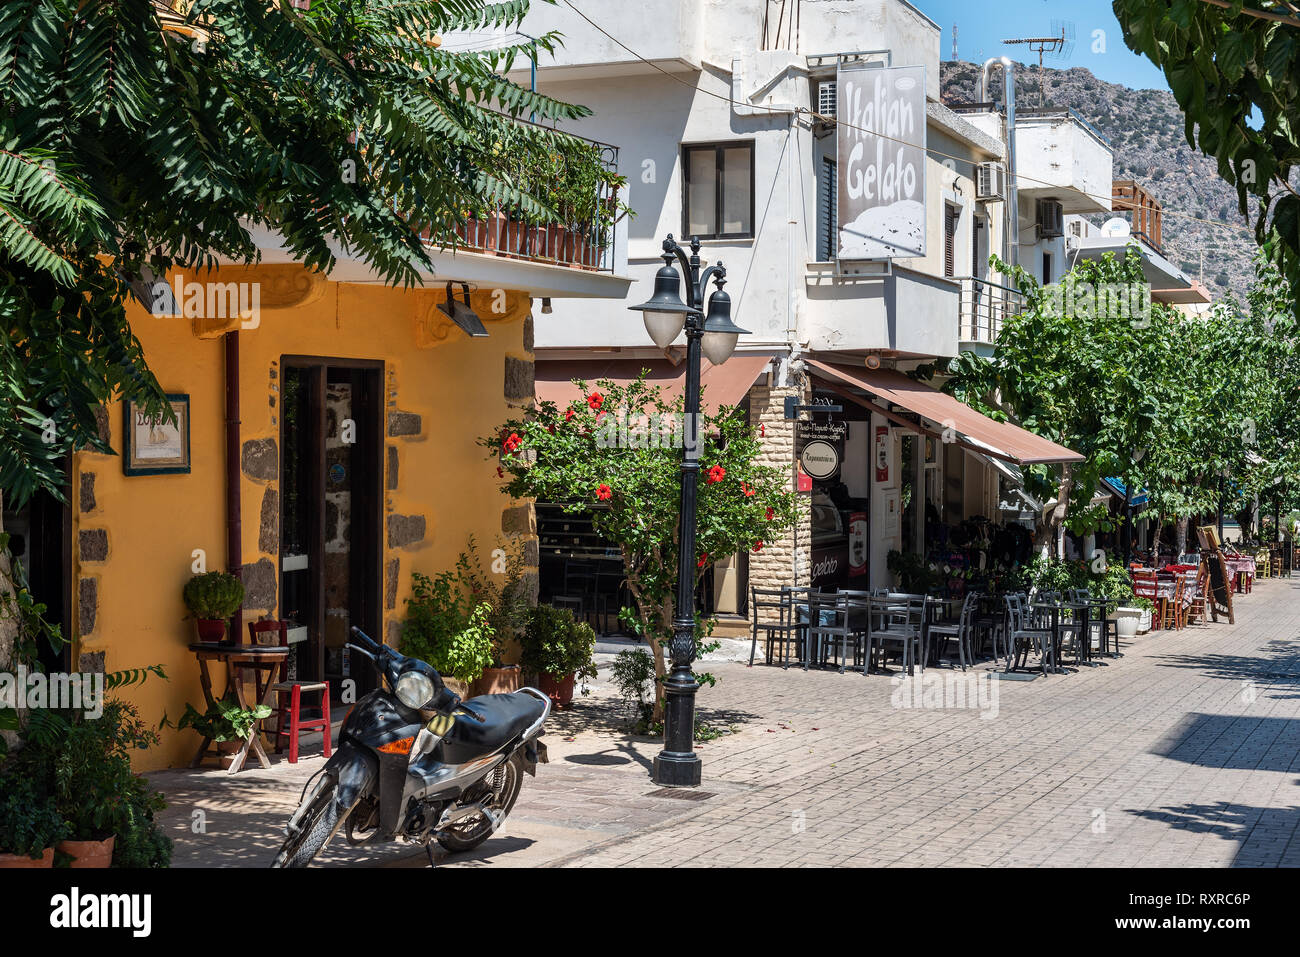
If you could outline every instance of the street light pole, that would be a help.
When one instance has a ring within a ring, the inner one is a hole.
[[[691,667],[695,656],[695,614],[694,591],[698,484],[701,439],[699,425],[701,362],[702,354],[719,366],[733,353],[739,335],[747,332],[730,321],[730,298],[724,290],[726,271],[721,263],[701,271],[699,238],[692,238],[690,257],[670,234],[662,244],[664,265],[656,274],[654,296],[647,303],[630,308],[641,311],[648,331],[658,347],[665,350],[684,329],[687,340],[687,361],[684,402],[684,448],[680,471],[680,519],[675,610],[669,652],[673,669],[663,684],[666,699],[664,748],[654,759],[654,781],[664,787],[695,787],[701,783],[701,761],[693,751],[696,681]],[[672,262],[678,260],[687,278],[687,301],[680,299],[680,277]],[[704,293],[711,278],[718,287],[709,299],[707,314],[703,310]]]

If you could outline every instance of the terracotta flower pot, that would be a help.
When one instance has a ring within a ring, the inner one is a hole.
[[[516,255],[523,252],[525,235],[527,228],[526,224],[508,217],[504,222],[501,238],[501,248],[497,251],[500,253]]]
[[[446,688],[456,694],[463,700],[471,697],[470,686],[465,682],[450,676],[443,676],[442,680]]]
[[[472,688],[473,696],[488,694],[510,693],[518,690],[520,686],[520,670],[518,665],[509,665],[499,668],[489,668],[485,670],[482,676],[473,683]]]
[[[483,248],[494,251],[502,248],[505,235],[506,216],[500,212],[494,212],[489,214],[485,222],[487,232],[486,241]]]
[[[197,632],[201,642],[224,642],[226,638],[226,621],[222,619],[201,619],[196,619]]]
[[[575,683],[575,675],[571,673],[563,677],[543,673],[539,677],[540,690],[551,698],[555,709],[562,710],[570,706],[573,700]]]
[[[53,868],[54,848],[45,848],[40,858],[31,858],[25,855],[8,854],[6,853],[0,854],[0,868],[11,869],[36,868]]]
[[[114,851],[115,835],[101,841],[80,841],[64,840],[57,845],[57,850],[71,856],[74,860],[67,866],[79,869],[104,869],[110,867]]]
[[[568,238],[567,227],[555,225],[548,225],[545,232],[545,247],[541,253],[544,257],[563,261],[565,248]]]

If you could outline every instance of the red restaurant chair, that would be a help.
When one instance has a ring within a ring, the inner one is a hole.
[[[300,735],[303,731],[321,730],[323,737],[323,757],[330,758],[331,752],[330,690],[328,681],[306,682],[294,679],[277,682],[271,689],[277,694],[277,705],[273,713],[276,719],[275,749],[278,754],[283,752],[283,737],[289,737],[289,763],[298,763]],[[287,630],[288,624],[284,621],[271,620],[248,623],[251,644],[258,644],[258,634],[278,632],[280,647],[288,648]],[[321,693],[321,717],[302,720],[302,697],[304,693]],[[285,729],[286,715],[289,727]]]

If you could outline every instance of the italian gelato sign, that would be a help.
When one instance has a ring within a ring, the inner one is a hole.
[[[926,254],[925,172],[926,130],[924,67],[887,67],[865,62],[852,62],[839,64],[837,92],[837,136],[838,258],[842,260],[866,260],[919,257]]]

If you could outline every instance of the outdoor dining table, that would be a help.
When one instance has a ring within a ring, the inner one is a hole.
[[[259,704],[271,706],[277,674],[287,661],[289,648],[277,645],[225,645],[213,642],[197,642],[189,645],[189,650],[195,653],[200,667],[201,688],[209,709],[216,705],[208,663],[223,660],[228,667],[228,683],[233,690],[239,707],[248,710]],[[263,768],[269,769],[271,765],[260,741],[260,722],[255,722],[230,765],[229,772],[235,773],[242,769],[251,750]],[[198,767],[207,753],[211,739],[204,737],[191,763],[192,768]],[[247,674],[250,670],[256,678],[250,690]],[[263,685],[262,671],[267,672]]]
[[[1228,570],[1233,576],[1235,584],[1235,589],[1239,594],[1244,591],[1245,579],[1254,579],[1256,572],[1256,564],[1255,559],[1247,556],[1228,556],[1224,555],[1223,560]]]
[[[1074,611],[1080,628],[1079,650],[1075,653],[1080,661],[1091,661],[1089,626],[1089,613],[1093,602],[1083,601],[1062,601],[1060,602],[1034,602],[1031,607],[1037,611],[1045,611],[1050,614],[1053,639],[1052,664],[1052,673],[1061,673],[1060,661],[1062,640],[1061,629],[1061,611]]]

